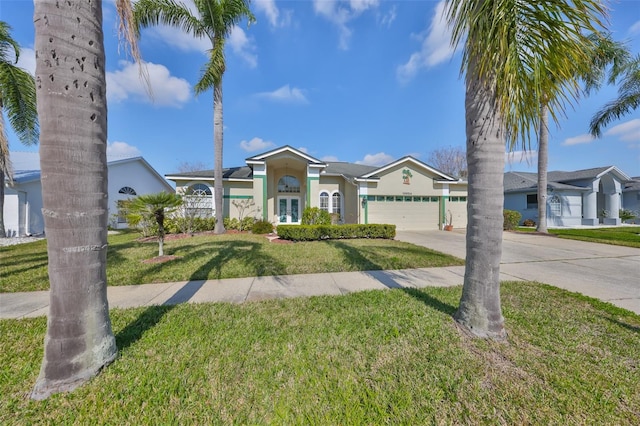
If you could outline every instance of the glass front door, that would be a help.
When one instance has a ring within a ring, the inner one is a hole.
[[[299,223],[299,197],[278,197],[278,214],[280,223]]]

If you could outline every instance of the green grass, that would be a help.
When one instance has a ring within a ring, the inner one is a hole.
[[[109,236],[107,271],[108,284],[114,286],[164,282],[277,275],[350,271],[398,269],[463,265],[463,260],[421,247],[399,241],[374,239],[304,242],[289,244],[270,243],[264,236],[247,234],[203,235],[165,242],[165,254],[180,257],[169,262],[152,264],[141,262],[157,255],[158,246],[156,242],[143,243],[136,241],[138,234],[132,232]],[[46,241],[31,243],[0,248],[0,292],[47,290],[49,286],[47,268]]]
[[[616,227],[589,229],[579,228],[581,229],[551,229],[549,232],[562,238],[572,239],[593,242],[617,245],[640,248],[640,227],[627,226],[627,227]]]
[[[240,305],[212,304],[167,306],[111,311],[120,357],[94,379],[72,393],[56,395],[39,403],[26,398],[39,372],[46,322],[45,318],[0,321],[3,349],[0,353],[0,424],[330,424],[599,424],[638,425],[640,418],[640,316],[595,300],[536,283],[502,283],[503,308],[509,335],[508,344],[471,339],[457,329],[451,317],[461,295],[461,288],[373,291],[348,295],[265,301]]]
[[[548,229],[549,233],[562,238],[615,245],[640,248],[640,227],[636,226],[621,226],[619,227],[595,228],[585,229],[587,228],[571,229]],[[517,232],[533,233],[537,231],[535,227],[521,227],[517,227]]]

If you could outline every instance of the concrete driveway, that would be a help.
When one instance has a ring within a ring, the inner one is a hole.
[[[640,249],[578,241],[533,234],[505,232],[503,236],[503,252],[501,264],[501,275],[524,280],[537,281],[606,301],[618,306],[640,314]],[[398,231],[396,239],[409,242],[456,256],[465,259],[465,231],[444,232],[440,231]]]

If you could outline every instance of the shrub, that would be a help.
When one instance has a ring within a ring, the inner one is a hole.
[[[240,230],[240,221],[236,218],[232,218],[226,217],[223,219],[223,223],[226,230]]]
[[[536,222],[534,220],[530,219],[527,219],[523,221],[523,226],[528,227],[534,227],[536,226]]]
[[[504,230],[514,230],[518,225],[520,221],[522,216],[520,212],[516,211],[508,210],[504,210],[503,213],[504,218],[503,227]]]
[[[630,210],[624,209],[620,209],[619,212],[619,218],[623,221],[634,219],[636,216],[634,212]]]
[[[247,231],[251,230],[256,220],[254,217],[246,217],[239,221],[239,230],[242,231]]]
[[[317,207],[308,207],[304,209],[302,217],[302,225],[331,225],[331,217],[328,212]]]
[[[395,235],[395,225],[379,224],[350,224],[346,225],[280,225],[276,228],[279,238],[295,241],[310,241],[330,239],[374,238],[394,239]]]
[[[257,220],[259,221],[255,221],[252,227],[252,233],[257,234],[268,234],[273,232],[273,225],[271,222],[264,220]]]

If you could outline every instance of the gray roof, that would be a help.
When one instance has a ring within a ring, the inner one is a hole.
[[[333,175],[344,175],[352,178],[361,176],[371,172],[379,168],[379,167],[352,163],[342,162],[327,162],[327,166],[322,174]]]
[[[223,168],[223,179],[253,179],[253,169],[247,166],[240,166],[242,167]],[[168,174],[166,176],[171,179],[178,179],[182,178],[187,179],[214,179],[214,169],[208,170]]]
[[[508,172],[504,174],[504,192],[513,192],[536,191],[537,187],[537,173],[521,172]],[[585,190],[584,187],[577,186],[554,181],[548,175],[547,188],[557,190]]]
[[[630,181],[626,183],[624,187],[623,192],[634,191],[640,191],[640,176],[636,176],[638,177],[632,177]]]
[[[613,166],[605,166],[607,167],[602,167],[579,170],[566,172],[567,171],[554,171],[548,172],[547,176],[549,181],[562,182],[596,178],[602,173],[606,171]]]

